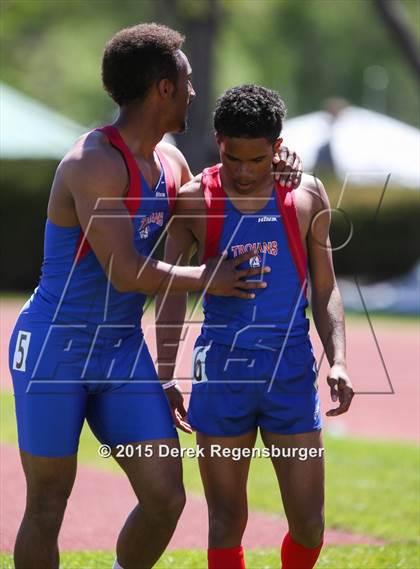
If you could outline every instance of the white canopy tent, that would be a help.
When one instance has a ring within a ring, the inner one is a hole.
[[[1,82],[0,87],[0,159],[22,159],[26,158],[37,159],[50,158],[59,159],[67,152],[76,139],[87,129],[37,101]]]
[[[395,186],[400,186],[417,189],[420,185],[420,130],[416,128],[384,115],[362,108],[349,106],[341,110],[336,117],[325,111],[321,111],[286,120],[282,136],[288,146],[300,153],[306,172],[312,172],[317,160],[319,149],[329,143],[331,155],[336,173],[342,180],[347,179],[351,184],[382,185],[391,173],[390,183]]]

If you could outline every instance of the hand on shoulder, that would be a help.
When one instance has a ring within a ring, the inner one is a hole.
[[[294,190],[296,196],[300,203],[314,215],[318,212],[324,210],[330,210],[330,205],[327,193],[321,180],[310,174],[303,173],[300,186]]]

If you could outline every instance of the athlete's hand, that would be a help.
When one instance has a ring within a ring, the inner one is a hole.
[[[233,259],[226,259],[226,252],[220,256],[210,259],[206,263],[206,267],[204,276],[205,282],[205,290],[211,294],[221,296],[232,296],[247,299],[253,299],[255,295],[252,290],[266,288],[267,282],[260,280],[256,280],[248,281],[243,279],[253,276],[260,276],[271,271],[270,267],[264,267],[240,269],[239,266],[248,261],[256,255],[252,250]]]
[[[187,416],[187,412],[184,406],[184,400],[183,395],[177,384],[165,390],[165,393],[168,399],[170,405],[175,426],[179,429],[185,432],[190,434],[193,432],[191,427],[187,421],[185,420]]]
[[[289,150],[286,146],[282,146],[279,153],[276,153],[273,158],[273,171],[275,180],[280,182],[284,186],[291,188],[297,188],[301,181],[303,168],[301,159],[296,153]]]
[[[353,387],[345,366],[340,364],[336,364],[331,367],[330,372],[327,378],[327,382],[330,387],[331,397],[333,402],[339,401],[339,407],[330,410],[325,414],[328,416],[336,416],[347,412],[349,408],[354,395]]]

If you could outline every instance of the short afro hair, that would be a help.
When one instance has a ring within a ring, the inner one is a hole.
[[[166,26],[154,23],[142,24],[120,30],[114,35],[105,46],[102,63],[102,79],[105,89],[115,102],[120,106],[134,101],[143,99],[152,85],[165,77],[175,83],[178,75],[178,64],[176,52],[180,49],[184,41],[184,36]]]
[[[238,138],[266,138],[273,144],[280,135],[282,128],[282,121],[286,114],[286,108],[285,104],[277,92],[258,85],[250,84],[234,87],[228,90],[217,100],[214,116],[214,127],[217,135]]]

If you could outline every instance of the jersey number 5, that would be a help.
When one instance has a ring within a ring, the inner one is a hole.
[[[13,370],[25,372],[26,370],[26,362],[29,346],[31,336],[30,332],[20,330],[18,334],[13,360]]]

